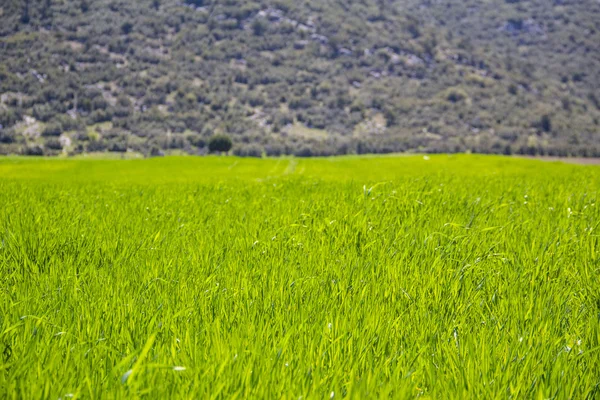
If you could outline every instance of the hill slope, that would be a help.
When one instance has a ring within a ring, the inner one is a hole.
[[[225,133],[233,137],[237,155],[279,154],[314,155],[401,151],[458,151],[595,156],[600,156],[600,3],[595,0],[399,0],[326,1],[178,0],[119,1],[115,0],[49,0],[41,1],[7,0],[0,9],[0,125],[0,153],[56,154],[62,152],[180,150],[192,153],[204,152],[207,140],[213,133]]]

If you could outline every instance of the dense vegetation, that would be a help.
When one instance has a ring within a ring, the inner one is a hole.
[[[209,139],[216,134],[230,135],[237,155],[294,154],[301,156],[375,152],[417,151],[438,152],[476,152],[600,156],[600,3],[596,0],[397,0],[338,1],[334,0],[4,0],[0,8],[0,153],[49,154],[105,151],[156,154],[171,152],[206,153]]]
[[[505,158],[474,156],[432,156],[431,158],[235,159],[222,157],[176,158],[123,161],[0,159],[0,397],[4,399],[59,398],[393,398],[486,399],[525,398],[598,399],[600,368],[600,204],[600,169]]]

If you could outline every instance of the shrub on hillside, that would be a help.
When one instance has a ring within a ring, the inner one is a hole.
[[[60,123],[54,122],[56,123],[50,123],[46,126],[42,132],[42,136],[47,137],[56,137],[61,135],[63,131],[63,127]]]
[[[453,103],[457,103],[464,100],[468,97],[467,93],[462,89],[458,88],[452,88],[446,91],[446,99],[451,102]]]
[[[0,144],[10,144],[16,141],[15,134],[13,131],[5,130],[1,130],[0,128]]]
[[[231,150],[233,144],[231,138],[225,135],[215,135],[210,139],[208,145],[210,153],[219,152],[225,153]]]
[[[27,146],[23,148],[21,154],[27,156],[43,156],[44,154],[42,147],[35,145],[31,146]]]
[[[550,132],[552,129],[552,124],[551,117],[547,114],[545,115],[543,115],[541,119],[539,124],[541,129],[545,132]]]
[[[263,153],[263,149],[260,145],[253,143],[243,146],[239,146],[234,149],[233,152],[236,156],[245,157],[254,157],[261,158]]]
[[[19,118],[19,117],[15,111],[8,109],[0,109],[0,125],[5,127],[13,125],[18,122]]]
[[[47,149],[54,150],[62,150],[63,147],[59,139],[55,138],[50,138],[45,141],[45,146]]]

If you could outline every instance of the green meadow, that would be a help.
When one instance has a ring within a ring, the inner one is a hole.
[[[250,159],[218,157],[129,160],[0,158],[0,399],[91,399],[132,398],[163,399],[310,399],[419,398],[446,399],[599,399],[600,393],[600,168],[501,157],[441,156]]]

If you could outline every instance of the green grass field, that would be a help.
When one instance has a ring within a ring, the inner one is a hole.
[[[594,399],[600,396],[600,168],[496,157],[443,155],[430,157],[351,157],[328,159],[241,159],[225,157],[112,160],[0,159],[0,399],[117,398],[230,398],[307,399],[352,398]]]

